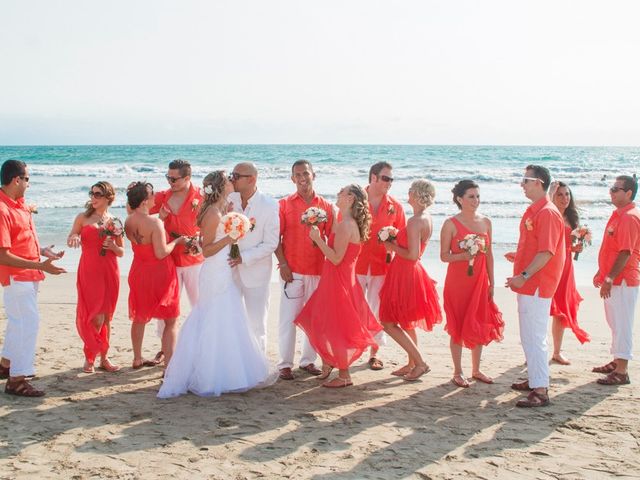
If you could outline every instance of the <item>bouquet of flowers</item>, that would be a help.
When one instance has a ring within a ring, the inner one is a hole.
[[[377,236],[379,242],[393,241],[397,238],[398,230],[395,226],[385,226],[378,231]],[[386,263],[391,263],[391,252],[387,252],[386,257]]]
[[[317,226],[328,221],[328,217],[326,211],[320,208],[316,207],[310,207],[304,211],[301,217],[301,223],[305,225],[312,226]],[[317,247],[316,243],[312,240],[313,246]]]
[[[486,243],[484,237],[476,234],[467,234],[459,243],[459,247],[464,251],[468,252],[473,256],[468,262],[467,275],[472,277],[473,273],[473,267],[476,255],[479,253],[486,253]]]
[[[582,226],[579,226],[571,232],[571,237],[572,235],[574,245],[581,244],[583,247],[590,246],[592,242],[592,233],[586,224]],[[575,252],[574,256],[574,260],[577,260],[580,252]]]
[[[240,257],[240,253],[237,241],[243,238],[252,229],[252,225],[249,219],[245,215],[235,212],[229,212],[221,218],[224,229],[224,233],[232,238],[235,242],[231,245],[230,254],[231,258],[235,259]]]
[[[193,236],[186,236],[185,248],[184,253],[188,255],[195,256],[202,254],[201,240],[198,234]],[[173,238],[179,238],[181,235],[175,232],[171,232],[170,235]]]
[[[101,221],[98,223],[99,229],[99,235],[101,238],[106,237],[124,237],[124,229],[121,220],[115,217],[112,217],[106,220],[106,222]],[[100,251],[101,256],[106,256],[106,248],[103,246]]]

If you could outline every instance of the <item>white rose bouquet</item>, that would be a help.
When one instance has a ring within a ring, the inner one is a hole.
[[[479,253],[486,253],[486,243],[484,237],[477,234],[467,234],[459,243],[459,247],[463,250],[471,254],[472,258],[468,262],[467,275],[472,277],[473,273],[473,267],[476,255]]]
[[[310,207],[304,211],[301,217],[301,223],[310,227],[314,226],[318,226],[319,224],[326,223],[328,220],[327,212],[321,208],[315,207]],[[316,243],[313,241],[313,246],[317,247]]]
[[[382,243],[388,241],[393,241],[397,238],[398,230],[395,226],[385,226],[380,229],[377,234],[378,241]],[[386,263],[391,263],[391,253],[387,251],[386,258]]]

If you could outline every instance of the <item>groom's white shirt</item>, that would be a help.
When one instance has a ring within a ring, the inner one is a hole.
[[[243,285],[250,288],[269,284],[271,277],[273,265],[272,256],[278,245],[280,232],[279,219],[279,205],[274,199],[257,190],[248,201],[246,209],[242,209],[240,194],[236,192],[231,193],[227,199],[233,203],[233,210],[255,220],[255,228],[238,242],[242,260],[241,264],[237,265],[238,274]]]

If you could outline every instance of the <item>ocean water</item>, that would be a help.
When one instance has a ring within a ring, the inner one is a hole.
[[[445,218],[457,212],[450,191],[457,180],[468,178],[476,180],[481,186],[481,211],[492,218],[496,253],[496,282],[510,273],[510,265],[500,257],[503,253],[514,248],[517,241],[519,219],[529,203],[519,185],[525,166],[532,163],[545,165],[555,178],[570,184],[581,212],[582,222],[588,224],[594,232],[594,245],[582,254],[575,268],[578,284],[589,285],[596,268],[597,252],[604,227],[612,210],[607,189],[616,175],[637,172],[640,161],[640,147],[556,147],[341,145],[129,145],[117,146],[0,146],[0,162],[11,158],[25,161],[30,167],[31,185],[27,193],[28,202],[37,204],[39,212],[35,218],[42,244],[62,246],[76,214],[83,209],[90,186],[98,180],[108,180],[119,191],[112,211],[124,218],[124,189],[133,180],[149,180],[158,190],[168,188],[164,177],[169,161],[180,157],[192,163],[194,183],[199,184],[205,175],[215,169],[231,170],[239,161],[254,161],[259,169],[259,189],[279,199],[294,190],[289,176],[291,164],[297,159],[304,158],[312,162],[317,175],[315,190],[332,201],[341,187],[350,183],[367,185],[369,165],[381,160],[389,161],[394,167],[394,183],[390,193],[406,205],[408,187],[414,179],[426,178],[435,183],[437,201],[431,208],[435,226],[433,239],[422,262],[437,280],[444,281],[444,267],[439,260],[439,230]],[[76,270],[78,251],[68,251],[62,264],[71,271]],[[130,260],[128,254],[120,264],[126,274]]]

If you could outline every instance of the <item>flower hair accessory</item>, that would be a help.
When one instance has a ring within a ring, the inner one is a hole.
[[[212,185],[208,184],[204,186],[202,190],[203,190],[203,193],[207,195],[211,195],[213,193],[213,189]]]

